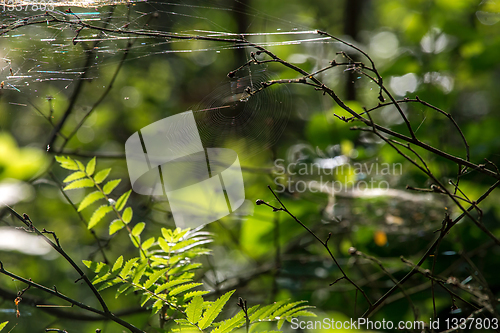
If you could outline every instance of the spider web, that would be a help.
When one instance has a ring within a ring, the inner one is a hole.
[[[190,53],[194,62],[203,65],[217,60],[218,55],[224,52],[243,52],[247,55],[256,49],[251,45],[235,41],[243,37],[251,43],[269,48],[300,47],[299,53],[311,53],[311,49],[332,42],[309,27],[284,19],[273,17],[239,1],[234,1],[231,7],[222,6],[220,1],[185,1],[179,2],[135,1],[9,1],[5,1],[1,15],[0,48],[0,80],[4,89],[17,93],[9,95],[9,104],[28,108],[35,100],[47,98],[39,93],[43,84],[49,83],[61,92],[71,90],[81,80],[95,80],[106,67],[117,65],[124,53],[128,52],[127,62],[140,60],[145,61],[154,57],[167,57],[171,54]],[[277,141],[285,129],[291,110],[291,97],[285,85],[264,90],[260,93],[251,96],[246,92],[247,86],[253,90],[260,89],[262,82],[278,78],[266,65],[243,68],[233,79],[221,78],[221,83],[216,89],[193,108],[203,143],[209,147],[223,146],[228,139],[245,138],[250,145],[233,141],[234,149],[240,154],[244,151],[247,158],[269,147]],[[248,33],[235,32],[234,22],[222,23],[216,20],[217,16],[230,14],[246,21]],[[89,51],[75,44],[89,44],[95,54],[87,71],[83,64]],[[33,10],[34,6],[53,6],[47,9],[50,16],[42,16],[46,12]],[[315,69],[324,64],[324,59],[312,57]],[[56,21],[40,22],[56,16]],[[30,45],[26,47],[26,39],[30,39]]]

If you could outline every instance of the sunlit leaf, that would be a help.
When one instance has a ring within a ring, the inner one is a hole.
[[[68,183],[73,181],[76,180],[86,177],[86,173],[81,171],[77,171],[67,176],[63,181],[64,183]]]
[[[129,190],[121,196],[120,197],[117,201],[115,206],[118,211],[120,211],[124,208],[131,193],[131,190]]]
[[[131,207],[127,207],[123,213],[122,216],[122,218],[125,224],[128,224],[131,220],[133,215],[133,211]]]
[[[93,157],[88,163],[86,167],[86,173],[90,176],[92,176],[94,174],[96,163],[96,157]]]
[[[111,168],[106,168],[108,169],[104,169],[96,173],[96,174],[94,177],[95,182],[98,184],[102,183],[108,176],[111,170]]]
[[[9,322],[10,321],[7,321],[0,323],[0,331],[4,329]]]
[[[78,209],[79,212],[86,208],[87,207],[91,204],[100,199],[104,199],[106,197],[99,191],[94,191],[96,192],[92,192],[85,197],[80,203]]]
[[[159,286],[155,289],[155,293],[157,294],[165,290],[173,287],[174,286],[191,281],[191,279],[176,279],[171,281],[170,281]]]
[[[192,299],[192,300],[188,305],[186,309],[187,320],[195,325],[201,318],[203,307],[203,299],[201,296],[197,296]]]
[[[66,156],[55,156],[56,161],[58,161],[59,162],[61,167],[70,170],[79,170],[79,168],[76,162],[70,158]]]
[[[205,312],[202,319],[199,322],[199,328],[203,330],[204,329],[211,325],[212,323],[217,317],[222,310],[224,306],[228,301],[231,296],[235,291],[233,290],[234,291],[230,291],[223,295],[211,304],[210,306]]]
[[[118,185],[121,181],[121,179],[114,179],[116,180],[112,180],[106,183],[103,188],[103,192],[107,195],[111,193]]]
[[[186,291],[192,289],[201,285],[203,285],[203,283],[190,283],[188,284],[182,285],[172,289],[169,293],[169,295],[174,296]]]
[[[147,289],[151,287],[154,283],[156,283],[159,278],[165,275],[169,268],[165,268],[165,269],[155,271],[154,273],[150,275],[150,276],[143,286],[143,287]]]
[[[236,314],[236,315],[229,319],[223,322],[216,328],[211,332],[213,333],[228,333],[245,323],[245,318],[244,313],[245,312],[241,311]]]
[[[77,160],[75,160],[75,161],[77,165],[79,170],[81,171],[85,171],[85,167],[81,161]]]
[[[137,236],[139,236],[141,234],[145,227],[145,223],[143,222],[139,222],[141,223],[136,224],[132,230],[132,235]]]
[[[138,259],[139,258],[133,258],[129,260],[128,260],[125,264],[119,275],[121,277],[124,279],[125,279],[130,275],[133,268]]]
[[[113,272],[114,272],[121,268],[123,264],[123,256],[120,256],[116,261],[113,266],[112,271]]]
[[[116,219],[112,221],[109,227],[109,235],[111,235],[122,229],[125,225],[121,220],[117,219]]]
[[[101,206],[93,213],[88,225],[88,229],[90,229],[97,225],[102,219],[105,215],[113,210],[111,206],[104,205],[102,206]]]
[[[69,184],[65,187],[64,188],[65,192],[67,190],[83,188],[89,187],[93,187],[94,185],[93,181],[89,179],[82,179],[74,181],[73,182]]]
[[[142,246],[141,246],[143,250],[147,250],[148,249],[153,245],[155,241],[155,237],[152,237],[148,239],[142,243]]]

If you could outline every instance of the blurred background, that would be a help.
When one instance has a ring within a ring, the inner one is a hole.
[[[284,60],[312,74],[332,62],[368,61],[348,47],[316,33],[318,28],[360,47],[372,57],[387,87],[397,99],[418,97],[451,114],[468,140],[473,163],[499,162],[500,80],[500,1],[444,0],[260,1],[188,1],[143,1],[113,6],[90,2],[74,3],[54,2],[55,15],[113,30],[152,32],[158,36],[101,31],[58,22],[30,24],[29,16],[44,14],[44,9],[3,7],[0,18],[0,198],[29,215],[38,227],[56,231],[66,252],[78,262],[85,259],[103,260],[93,236],[61,193],[61,182],[69,173],[53,163],[55,154],[72,156],[85,162],[97,155],[97,169],[113,167],[111,178],[122,178],[119,194],[131,189],[124,154],[124,143],[130,135],[155,121],[193,109],[206,146],[233,147],[239,154],[247,197],[254,215],[235,213],[205,227],[213,234],[212,256],[206,257],[198,278],[216,294],[233,289],[250,304],[267,303],[286,298],[309,301],[320,318],[358,318],[368,304],[345,280],[330,286],[341,274],[322,246],[289,216],[253,204],[258,198],[279,206],[267,186],[273,187],[290,211],[324,240],[331,233],[330,245],[337,260],[374,301],[394,284],[372,261],[348,255],[350,246],[379,259],[395,278],[400,279],[411,269],[400,261],[400,255],[416,263],[433,241],[446,211],[456,218],[458,210],[440,194],[406,191],[406,186],[428,189],[432,182],[384,142],[367,133],[350,129],[361,123],[345,123],[333,115],[351,116],[321,92],[302,84],[274,85],[253,96],[242,96],[246,87],[259,88],[262,81],[302,77],[288,67],[270,62],[241,68],[232,79],[226,75],[249,61],[255,47],[228,42],[169,38],[166,34],[229,38],[243,37],[265,47]],[[33,236],[14,229],[20,226],[5,210],[0,210],[0,258],[5,268],[44,285],[53,286],[76,299],[97,305],[86,286],[72,283],[78,276],[64,260]],[[454,276],[466,285],[481,289],[486,282],[497,296],[500,289],[498,279],[499,251],[477,227],[464,219],[441,244],[435,272],[445,277]],[[105,332],[122,332],[115,323],[67,317],[77,309],[58,308],[63,312],[54,315],[20,302],[20,317],[16,318],[15,294],[26,286],[0,275],[0,321],[9,320],[14,332],[39,332],[44,327],[59,326],[72,332],[89,332],[99,327]],[[420,140],[465,159],[465,149],[461,137],[446,117],[420,104],[403,104],[403,109]],[[377,106],[379,89],[373,81],[341,65],[317,75],[355,111]],[[175,227],[166,199],[131,194],[135,222],[146,221],[145,237],[157,235],[161,227]],[[156,332],[157,318],[138,308],[138,295],[114,297],[114,291],[103,291],[112,311],[129,311],[124,318],[149,332]],[[417,275],[404,284],[421,320],[432,318],[431,282]],[[126,234],[121,232],[110,240],[107,222],[94,229],[111,260],[136,254]],[[413,320],[415,314],[409,301],[398,290],[372,319]],[[468,316],[474,309],[436,288],[435,300],[439,318]],[[471,172],[460,179],[461,190],[474,201],[493,183],[481,173]],[[457,176],[456,165],[428,153],[421,152],[432,172],[446,184]],[[482,205],[484,223],[496,236],[500,236],[498,194],[494,191]],[[372,113],[374,121],[405,134],[405,124],[393,106],[385,106]],[[75,205],[84,198],[85,189],[66,192]],[[54,136],[54,128],[71,109],[59,135]],[[32,289],[27,296],[59,301]],[[476,267],[462,257],[465,252]],[[260,54],[258,60],[270,59]]]

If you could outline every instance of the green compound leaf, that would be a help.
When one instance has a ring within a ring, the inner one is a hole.
[[[105,215],[113,210],[111,206],[103,205],[104,206],[100,206],[96,211],[95,210],[90,220],[88,225],[88,229],[90,229],[96,226],[102,219]]]

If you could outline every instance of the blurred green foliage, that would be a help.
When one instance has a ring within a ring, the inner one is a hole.
[[[357,44],[373,58],[388,88],[399,98],[420,98],[452,114],[468,140],[472,162],[483,163],[485,158],[500,165],[500,138],[498,132],[500,101],[500,9],[497,1],[444,0],[398,0],[356,1],[358,7],[352,8],[347,1],[223,1],[139,2],[129,7],[117,6],[111,18],[113,28],[131,22],[127,29],[148,29],[178,33],[201,34],[200,30],[234,33],[257,33],[248,39],[265,44],[280,57],[312,73],[332,61],[347,61],[338,51],[347,51],[337,43],[296,41],[316,35],[283,35],[279,32],[321,29]],[[109,86],[129,41],[105,37],[87,29],[80,32],[82,40],[73,46],[74,29],[51,26],[26,26],[0,36],[1,80],[5,82],[0,97],[0,179],[13,178],[29,182],[36,194],[32,200],[15,205],[16,210],[27,213],[38,227],[56,231],[65,250],[76,260],[103,260],[93,235],[60,192],[65,173],[49,163],[54,157],[46,152],[49,135],[68,107],[80,74],[51,74],[46,71],[81,72],[90,50],[95,50],[87,79],[61,134],[68,136]],[[220,84],[229,80],[225,75],[246,62],[252,49],[214,42],[136,37],[110,91],[64,148],[89,159],[95,155],[110,155],[114,158],[99,157],[102,168],[111,167],[125,180],[128,176],[124,158],[124,141],[139,129],[158,120],[196,107]],[[229,216],[205,227],[214,235],[213,253],[196,276],[215,290],[232,288],[251,305],[288,298],[309,301],[322,317],[357,318],[368,304],[344,281],[328,286],[341,275],[324,250],[302,227],[286,215],[258,205],[251,217]],[[286,192],[279,195],[287,207],[323,240],[331,233],[330,247],[342,266],[375,300],[394,284],[371,262],[347,254],[350,247],[379,258],[395,278],[401,279],[410,269],[399,260],[400,255],[416,263],[434,238],[446,211],[456,218],[459,210],[441,195],[409,192],[410,198],[402,195],[359,197],[339,194]],[[253,202],[258,198],[279,205],[265,186],[320,179],[318,175],[286,175],[282,181],[276,181],[275,160],[308,163],[343,156],[352,164],[376,165],[401,163],[401,172],[355,174],[357,181],[372,179],[387,182],[392,190],[404,191],[407,185],[427,189],[432,182],[389,146],[362,132],[349,129],[358,123],[344,123],[333,115],[350,116],[330,99],[312,88],[296,84],[277,88],[290,90],[288,125],[277,144],[255,156],[242,159],[246,198]],[[484,247],[490,239],[467,219],[456,226],[440,245],[435,272],[464,281],[474,275],[468,284],[480,289],[483,280],[475,277],[474,269],[459,253],[472,253],[472,260],[497,298],[500,291],[496,268],[500,264],[498,247]],[[85,286],[73,283],[77,277],[65,261],[52,253],[39,257],[0,249],[0,259],[6,268],[41,284],[52,285],[82,302],[98,305]],[[117,325],[101,321],[77,321],[53,316],[20,302],[21,318],[15,318],[13,299],[2,296],[0,322],[10,320],[8,329],[17,323],[12,332],[33,332],[54,324],[73,333],[102,329],[106,332],[122,332]],[[446,117],[421,105],[408,103],[403,108],[419,138],[424,142],[463,158],[466,150],[457,131]],[[355,86],[356,99],[345,102],[356,111],[378,105],[378,88],[365,77],[352,76],[342,67],[323,72],[319,77],[346,100],[350,84]],[[132,223],[147,222],[143,238],[158,237],[161,227],[174,228],[174,222],[166,202],[131,193],[130,202],[134,210]],[[411,297],[423,321],[433,316],[430,282],[419,276],[407,282],[407,288],[415,290]],[[109,238],[105,224],[94,228],[109,258],[131,257],[134,250],[124,233]],[[413,320],[413,310],[401,293],[374,315],[374,319]],[[460,179],[461,191],[474,201],[492,184],[492,179],[473,171]],[[456,178],[457,165],[418,149],[435,175],[445,183]],[[482,204],[484,225],[500,238],[498,194],[495,190]],[[394,107],[388,106],[371,113],[374,120],[394,130],[408,133]],[[138,308],[139,295],[115,300],[113,291],[102,291],[112,311]],[[158,319],[138,310],[123,318],[153,333]],[[450,294],[436,287],[435,299],[439,317],[452,316]],[[271,62],[265,70],[282,79],[299,78],[295,71]],[[345,12],[354,10],[359,22],[355,36],[345,36]],[[94,13],[102,24],[110,7],[78,9],[78,13]],[[18,292],[24,285],[1,276],[0,288]],[[29,13],[2,12],[2,23],[8,24]],[[85,197],[82,189],[67,194],[75,206]],[[3,212],[0,228],[20,226]],[[60,302],[32,289],[26,296],[46,297],[48,303]],[[473,309],[456,299],[456,306],[467,316]],[[130,184],[124,180],[118,187],[120,194],[130,190]],[[157,11],[158,17],[149,21],[146,15]],[[88,222],[91,213],[83,210],[82,218]],[[57,150],[63,140],[58,138],[52,150]],[[342,179],[344,174],[336,174],[328,180]],[[431,259],[422,267],[431,268]]]

